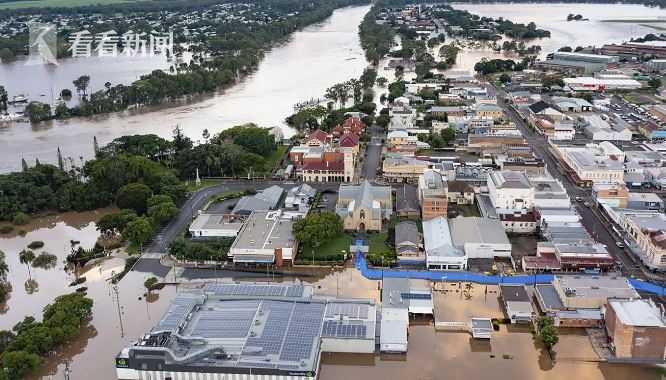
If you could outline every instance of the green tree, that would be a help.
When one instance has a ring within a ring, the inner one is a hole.
[[[648,80],[648,86],[653,89],[657,89],[660,87],[661,87],[662,82],[660,78],[658,77],[653,77]]]
[[[172,201],[168,201],[154,205],[148,208],[147,214],[153,221],[155,225],[163,225],[167,223],[173,219],[180,211]]]
[[[1,112],[5,112],[7,111],[8,101],[8,94],[4,86],[0,85],[0,110]]]
[[[90,81],[90,76],[86,75],[83,75],[73,81],[73,84],[79,94],[85,96],[87,95],[87,91]]]
[[[144,283],[144,287],[146,288],[149,293],[153,290],[159,281],[156,277],[153,276],[146,279]]]
[[[150,187],[142,183],[131,183],[121,187],[116,194],[116,205],[122,209],[131,209],[140,215],[144,214],[147,210],[147,202],[153,193]]]
[[[16,380],[23,379],[38,369],[41,364],[41,358],[35,354],[22,351],[7,351],[2,356],[2,366],[6,371],[7,379],[12,380]]]
[[[26,107],[24,112],[27,114],[31,122],[38,122],[50,119],[51,117],[51,108],[49,104],[47,104],[35,101],[31,101]]]
[[[559,336],[552,317],[541,316],[537,321],[538,334],[548,352],[551,352],[553,347],[559,342]]]
[[[6,281],[7,280],[7,276],[9,272],[9,267],[5,259],[6,259],[5,254],[4,252],[0,250],[0,283],[2,283]]]
[[[499,81],[503,84],[505,84],[511,81],[511,76],[506,73],[502,73],[499,77]]]
[[[376,80],[376,84],[380,87],[385,87],[388,82],[388,79],[384,77],[378,77]]]
[[[331,239],[340,235],[343,231],[343,222],[337,214],[329,212],[324,212],[320,213],[310,213],[304,218],[294,223],[293,228],[294,238],[304,244],[311,247],[318,247]]]
[[[28,249],[25,249],[19,252],[19,259],[20,263],[26,265],[28,269],[29,273],[29,278],[31,278],[31,273],[30,268],[31,264],[35,258],[35,255],[33,251]]]
[[[153,228],[150,221],[147,217],[139,217],[134,220],[128,223],[122,233],[124,239],[128,240],[131,246],[137,248],[143,245],[151,237],[153,232]]]
[[[450,127],[445,129],[444,129],[440,132],[441,136],[441,137],[446,145],[450,144],[455,138],[456,134],[456,130],[454,128]]]

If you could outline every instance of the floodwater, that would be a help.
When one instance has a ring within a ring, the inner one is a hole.
[[[336,83],[359,77],[367,65],[358,37],[358,26],[370,6],[340,8],[327,20],[294,33],[288,41],[268,52],[257,71],[235,86],[220,93],[204,97],[188,104],[171,107],[154,107],[151,112],[133,112],[49,122],[32,125],[21,123],[0,128],[0,173],[20,169],[21,156],[31,163],[37,158],[42,162],[56,162],[56,147],[60,146],[63,156],[89,158],[93,156],[93,137],[96,136],[99,143],[104,144],[121,135],[153,133],[169,138],[175,125],[179,125],[189,137],[199,141],[205,128],[213,135],[226,128],[248,122],[254,122],[262,126],[281,126],[287,136],[293,133],[284,123],[284,119],[293,113],[293,104],[313,98],[322,98],[326,88]]]
[[[586,47],[591,45],[600,46],[607,43],[619,43],[637,37],[641,37],[649,33],[660,33],[659,28],[666,25],[660,23],[628,22],[602,22],[602,20],[627,20],[654,19],[666,17],[666,9],[654,8],[631,4],[564,4],[560,3],[550,4],[499,3],[487,4],[477,4],[458,3],[452,4],[454,8],[463,9],[478,15],[496,18],[502,17],[518,23],[536,22],[537,27],[551,31],[551,37],[533,40],[531,44],[542,46],[541,58],[550,53],[562,47],[567,46],[574,48],[578,46]],[[461,52],[458,57],[458,64],[453,68],[458,69],[472,70],[475,63],[484,58],[510,58],[489,48],[470,48]],[[569,22],[565,19],[569,13],[580,14],[590,21],[573,21]]]

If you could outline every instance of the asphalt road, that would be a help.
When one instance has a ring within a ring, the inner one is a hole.
[[[591,190],[577,187],[568,176],[564,175],[564,170],[548,149],[548,143],[545,137],[538,134],[529,128],[517,112],[504,101],[504,92],[489,84],[488,89],[490,94],[497,95],[498,103],[516,125],[535,152],[537,156],[543,159],[551,175],[562,182],[574,205],[577,209],[582,219],[582,224],[595,239],[606,246],[610,254],[622,263],[622,270],[625,275],[631,275],[637,278],[648,278],[652,280],[664,280],[664,277],[653,273],[644,268],[638,259],[624,249],[616,247],[617,238],[611,234],[609,223],[600,219],[591,208],[584,206],[582,202],[575,202],[576,197],[580,197],[593,203],[591,199]]]
[[[382,143],[381,141],[385,136],[383,129],[377,126],[373,126],[371,129],[371,139],[366,148],[365,159],[362,171],[362,176],[369,181],[374,181],[376,178],[377,170],[381,162]]]

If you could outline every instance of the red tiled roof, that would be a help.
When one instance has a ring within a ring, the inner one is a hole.
[[[360,119],[353,117],[349,117],[344,121],[343,126],[344,127],[350,128],[359,127],[363,130],[365,130],[366,126]]]
[[[308,140],[312,139],[316,139],[324,143],[328,141],[329,139],[329,135],[325,132],[319,129],[310,133],[307,137]]]
[[[320,162],[307,162],[303,164],[302,170],[309,171],[309,170],[332,171],[338,171],[340,172],[344,170],[344,161],[334,161],[326,162],[322,161]]]
[[[359,144],[359,140],[358,136],[355,135],[350,133],[348,133],[341,136],[340,139],[339,143],[340,147],[353,147],[358,145]]]

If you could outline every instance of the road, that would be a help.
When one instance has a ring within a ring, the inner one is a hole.
[[[488,89],[489,95],[497,96],[498,104],[503,108],[513,123],[514,122],[538,157],[543,159],[551,176],[562,182],[572,201],[579,197],[591,201],[591,190],[577,187],[568,176],[564,175],[560,164],[553,156],[549,149],[547,139],[529,128],[522,118],[505,100],[505,93],[489,84]],[[582,219],[582,224],[595,239],[606,246],[610,254],[622,263],[623,273],[638,278],[664,281],[664,277],[653,273],[643,267],[639,260],[623,249],[616,246],[617,239],[611,233],[609,223],[600,219],[590,207],[585,207],[582,202],[573,202]]]
[[[362,176],[369,181],[374,181],[376,178],[377,170],[381,162],[382,140],[385,136],[384,131],[381,127],[374,125],[371,129],[371,139],[366,148],[365,159],[362,171]]]

